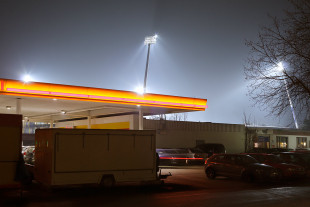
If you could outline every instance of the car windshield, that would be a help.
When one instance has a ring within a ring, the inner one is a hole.
[[[250,156],[241,156],[242,162],[246,164],[258,163],[258,161],[254,158]]]
[[[295,153],[282,153],[284,154],[280,154],[280,158],[284,160],[284,162],[289,163],[294,162],[292,163],[302,164],[306,164],[308,161],[309,163],[310,157],[305,154]]]
[[[294,161],[299,162],[310,162],[310,154],[300,153],[296,153],[295,155],[295,153],[291,155],[291,159]]]
[[[156,149],[157,153],[162,154],[184,154],[188,153],[186,149],[157,149],[157,151]]]
[[[255,155],[250,154],[251,157],[255,158],[258,162],[263,163],[265,160],[264,155],[254,154]]]
[[[265,162],[267,163],[271,163],[276,164],[274,163],[279,163],[283,162],[280,158],[274,155],[266,155],[265,158]]]
[[[201,149],[197,148],[191,148],[190,150],[194,153],[204,153]]]
[[[305,160],[309,162],[310,162],[310,154],[309,153],[305,153],[300,155],[303,157],[304,161]]]
[[[177,149],[176,148],[175,153],[182,154],[184,154],[185,152],[185,154],[189,152],[185,149]]]
[[[225,151],[225,147],[221,145],[216,145],[216,147],[214,149],[214,153],[224,153]]]

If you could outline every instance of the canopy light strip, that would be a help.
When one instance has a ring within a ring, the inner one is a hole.
[[[17,95],[30,96],[50,98],[59,98],[80,100],[91,101],[95,101],[110,102],[122,104],[135,104],[158,107],[176,108],[180,108],[194,110],[199,110],[201,111],[207,108],[206,104],[207,100],[203,99],[180,97],[155,94],[149,94],[139,95],[133,92],[104,89],[92,88],[76,86],[61,85],[57,84],[41,83],[36,83],[34,82],[26,84],[20,81],[3,79],[0,79],[1,83],[1,92],[7,95]],[[84,92],[82,93],[75,93],[77,92]],[[46,90],[39,90],[44,89]]]

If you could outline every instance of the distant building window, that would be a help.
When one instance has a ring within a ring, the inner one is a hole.
[[[283,137],[277,136],[276,138],[277,144],[277,148],[288,148],[288,137]]]
[[[307,138],[305,137],[297,137],[297,146],[296,144],[297,148],[307,148]]]
[[[257,136],[259,137],[255,138],[254,143],[254,148],[270,148],[270,137],[268,136]]]

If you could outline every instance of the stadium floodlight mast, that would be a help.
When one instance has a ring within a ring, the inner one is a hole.
[[[144,93],[146,93],[146,85],[147,77],[148,69],[149,61],[150,47],[152,44],[156,44],[156,41],[158,36],[156,34],[152,36],[149,36],[145,37],[145,39],[144,44],[148,46],[147,58],[146,63],[146,67],[144,80],[144,84],[143,89]]]
[[[293,104],[289,93],[288,86],[286,78],[283,78],[284,80],[286,90],[289,101],[290,106],[292,113],[296,129],[300,128],[298,127],[298,123],[295,115]],[[280,63],[279,61],[278,66],[279,70],[283,73],[285,73],[285,70],[281,61]]]

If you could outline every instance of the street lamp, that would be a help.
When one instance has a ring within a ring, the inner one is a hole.
[[[146,67],[144,80],[144,84],[143,89],[145,94],[146,92],[146,86],[147,76],[149,61],[150,48],[151,44],[155,44],[158,36],[156,34],[153,36],[147,36],[145,39],[144,44],[147,45],[148,45],[148,50],[147,54]]]
[[[298,123],[295,115],[293,104],[289,93],[288,86],[286,78],[283,78],[284,80],[286,90],[290,105],[290,106],[292,113],[295,124],[296,129],[300,128],[298,127]],[[283,74],[285,73],[285,70],[281,61],[280,63],[279,61],[278,66],[278,67]]]

